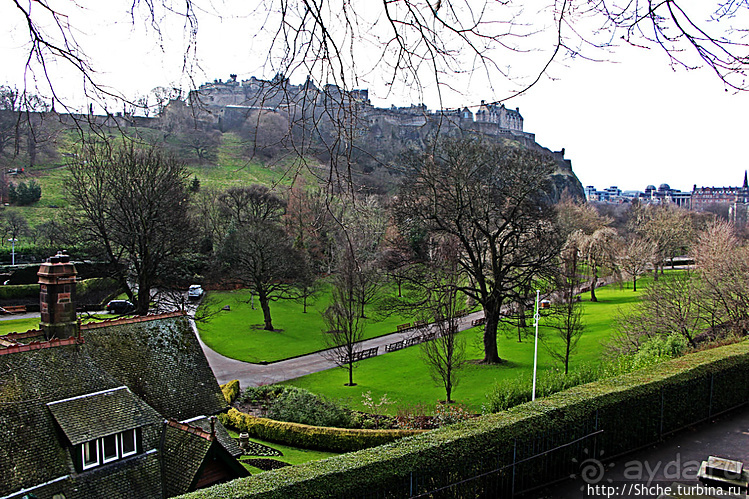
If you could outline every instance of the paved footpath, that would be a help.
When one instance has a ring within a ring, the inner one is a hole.
[[[226,357],[212,350],[203,343],[193,321],[193,328],[214,373],[220,384],[236,379],[240,381],[240,387],[256,386],[280,382],[336,367],[336,364],[329,359],[328,351],[318,352],[265,365],[248,363]],[[400,333],[394,333],[367,340],[362,342],[362,349],[379,347],[378,355],[386,354],[385,348],[388,344],[400,341],[413,335],[413,330]],[[483,311],[470,314],[461,319],[459,330],[470,329],[472,320],[483,317]]]

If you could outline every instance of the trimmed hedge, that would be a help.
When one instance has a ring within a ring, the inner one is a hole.
[[[587,453],[590,444],[610,458],[658,440],[668,433],[749,401],[749,341],[688,355],[622,376],[584,385],[498,413],[448,426],[382,446],[232,481],[182,496],[189,499],[222,498],[350,497],[370,494],[379,497],[400,497],[425,493],[511,464],[547,451],[544,455],[517,465],[513,472],[489,474],[489,481],[472,480],[449,492],[453,497],[498,495],[498,487],[506,486],[509,479],[517,491],[544,484],[568,475],[572,461],[582,462],[590,457]],[[550,452],[560,445],[582,438],[581,443]],[[589,436],[598,430],[603,432],[594,437]]]
[[[225,425],[259,439],[297,447],[337,452],[349,452],[377,446],[422,432],[421,430],[387,430],[351,429],[311,426],[256,417],[231,408],[228,413],[219,415],[220,422]]]
[[[0,286],[0,300],[17,300],[34,299],[39,300],[40,286],[39,284],[26,284],[24,285],[10,285]]]
[[[240,391],[240,385],[238,380],[233,380],[219,386],[221,389],[227,404],[232,404],[236,399]]]

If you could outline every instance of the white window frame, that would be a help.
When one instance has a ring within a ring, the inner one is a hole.
[[[121,455],[123,458],[137,453],[137,437],[135,428],[121,433],[118,435],[120,442]],[[127,453],[124,451],[125,447],[124,443],[126,434],[132,435],[133,450]]]
[[[98,466],[100,464],[99,453],[99,444],[97,439],[92,441],[84,442],[81,447],[82,465],[83,470],[88,469]],[[97,460],[91,462],[87,465],[86,456],[86,448],[93,449]]]
[[[99,439],[101,446],[101,456],[103,464],[111,462],[120,459],[119,434],[113,434]],[[112,438],[114,442],[114,456],[107,458],[105,452],[104,441],[108,438]]]

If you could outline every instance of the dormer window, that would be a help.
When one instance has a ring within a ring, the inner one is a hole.
[[[81,472],[151,450],[143,447],[142,436],[142,428],[161,423],[161,418],[157,412],[137,397],[125,386],[115,388],[69,398],[48,403],[47,406],[66,438],[76,467]]]
[[[137,432],[134,428],[120,433],[106,436],[98,439],[85,442],[80,445],[82,470],[85,470],[134,455],[138,452]]]
[[[134,454],[137,452],[136,439],[136,434],[134,429],[123,432],[120,434],[121,450],[122,457],[126,457]]]
[[[99,455],[98,450],[99,446],[97,441],[92,441],[82,444],[82,466],[84,470],[90,468],[94,467],[99,465]]]
[[[107,463],[119,459],[119,449],[118,440],[119,435],[111,435],[101,438],[102,453],[102,457],[103,463]]]

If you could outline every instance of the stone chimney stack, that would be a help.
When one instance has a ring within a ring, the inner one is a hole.
[[[75,301],[77,272],[68,255],[59,251],[55,256],[49,258],[40,267],[38,273],[40,288],[40,303],[41,319],[40,326],[47,340],[55,338],[62,339],[77,336],[78,330]]]

